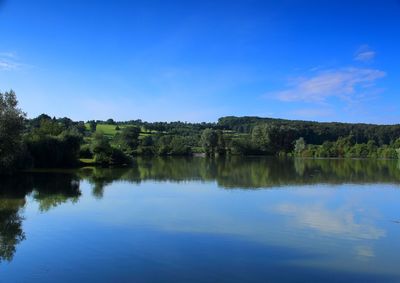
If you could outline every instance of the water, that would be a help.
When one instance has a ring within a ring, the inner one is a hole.
[[[132,168],[120,169],[87,168],[78,170],[56,170],[25,173],[13,178],[3,178],[0,182],[0,282],[215,282],[400,282],[400,165],[395,161],[372,160],[287,160],[268,158],[233,158],[213,161],[202,158],[139,159]]]

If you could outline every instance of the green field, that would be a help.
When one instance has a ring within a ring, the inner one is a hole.
[[[111,137],[116,136],[114,135],[118,132],[116,129],[117,125],[105,124],[97,124],[96,131],[97,132],[101,132],[105,135]],[[127,126],[128,125],[119,125],[117,126],[121,129]],[[86,128],[89,129],[91,129],[90,128],[89,124],[85,124]]]
[[[97,124],[96,131],[96,132],[100,132],[109,137],[109,138],[113,138],[119,131],[116,130],[117,125],[107,124]],[[141,136],[147,136],[152,134],[148,132],[144,132],[144,129],[141,129],[140,137]],[[126,127],[131,126],[129,125],[118,125],[118,126],[120,129],[121,130]],[[86,123],[85,126],[88,129],[90,129],[90,127],[88,123]]]

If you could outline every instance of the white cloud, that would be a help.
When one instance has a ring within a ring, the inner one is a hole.
[[[346,100],[353,98],[361,93],[358,93],[374,86],[375,81],[385,76],[385,72],[375,69],[349,67],[351,68],[334,69],[322,71],[308,77],[301,77],[293,80],[288,89],[275,93],[275,95],[279,100],[284,101],[324,102],[327,99],[331,97],[337,97]]]
[[[362,45],[357,51],[355,55],[354,60],[364,62],[368,62],[372,60],[375,57],[376,53],[375,51],[371,50],[369,46],[367,45]]]
[[[14,70],[18,68],[19,66],[19,64],[11,61],[5,60],[0,58],[0,70],[6,70],[6,71],[10,70]]]
[[[17,57],[15,53],[13,52],[0,52],[0,71],[6,71],[15,70],[21,67],[23,65],[17,61]]]

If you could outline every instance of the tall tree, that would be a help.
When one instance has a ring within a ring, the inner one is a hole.
[[[18,107],[18,102],[14,91],[10,90],[10,92],[0,93],[0,173],[10,173],[16,169],[18,160],[21,157],[23,145],[22,139],[22,135],[24,127],[24,122],[25,114]]]
[[[112,153],[112,148],[108,139],[103,133],[99,132],[93,134],[91,144],[91,149],[94,155],[94,160],[95,158],[96,163],[105,165],[111,163]]]
[[[90,129],[91,132],[96,132],[97,124],[97,122],[93,120],[89,121],[88,122]]]
[[[253,128],[252,133],[251,140],[252,138],[252,143],[260,150],[265,152],[269,150],[270,146],[270,140],[268,130],[269,129],[267,124],[263,124],[265,125],[257,125]]]
[[[136,150],[139,144],[140,128],[135,126],[129,126],[124,128],[123,128],[117,138],[117,142],[119,143],[121,149],[130,154],[132,154],[134,150]]]
[[[202,132],[201,139],[201,143],[204,150],[207,155],[213,155],[215,154],[215,150],[218,144],[218,136],[215,130],[208,128]]]
[[[217,135],[218,139],[217,144],[217,151],[218,155],[225,155],[226,153],[226,144],[224,136],[222,131],[221,130],[217,130]]]
[[[301,156],[301,154],[306,148],[306,143],[303,137],[301,137],[295,141],[294,150],[296,155]]]

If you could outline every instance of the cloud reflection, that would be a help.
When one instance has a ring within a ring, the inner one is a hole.
[[[290,216],[295,225],[315,230],[325,235],[348,239],[363,240],[376,240],[386,235],[385,230],[378,228],[359,215],[355,215],[355,211],[348,208],[329,209],[321,205],[300,205],[287,203],[276,206],[276,211],[287,216]]]

